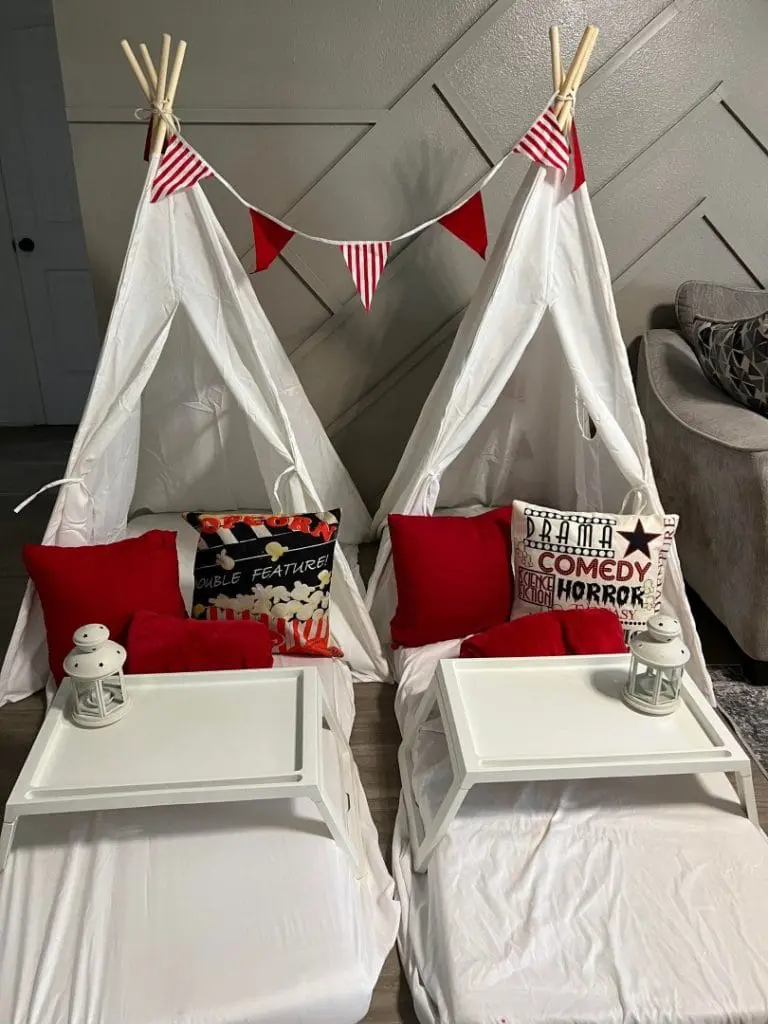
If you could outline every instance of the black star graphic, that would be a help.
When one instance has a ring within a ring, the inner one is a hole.
[[[651,541],[662,535],[658,533],[654,534],[644,532],[641,520],[638,517],[635,527],[633,531],[616,531],[628,541],[628,546],[624,556],[626,558],[635,551],[643,553],[648,559],[652,558],[648,547]]]

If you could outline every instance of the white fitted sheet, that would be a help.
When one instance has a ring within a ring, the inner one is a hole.
[[[399,948],[421,1024],[501,1024],[547,1022],[674,1024],[758,1023],[768,1021],[768,842],[745,818],[725,775],[698,776],[477,786],[469,795],[423,876],[412,873],[406,818],[401,804],[394,841],[393,870],[402,908]],[[459,640],[395,652],[396,674],[401,681],[395,702],[401,727],[411,718],[440,658],[458,657]],[[413,783],[417,800],[433,814],[449,784],[449,760],[440,721],[427,723],[415,750]]]
[[[20,818],[6,870],[0,877],[0,1022],[7,1024],[352,1024],[364,1017],[382,964],[394,940],[399,913],[368,808],[357,780],[367,864],[364,879],[357,881],[349,857],[332,841],[313,804],[305,799]],[[350,728],[353,689],[349,669],[336,660],[300,659],[319,667],[325,688]],[[336,800],[342,800],[336,743],[324,732],[324,763]],[[275,664],[290,665],[299,659],[278,658]]]

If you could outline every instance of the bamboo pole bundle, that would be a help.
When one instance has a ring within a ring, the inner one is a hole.
[[[558,94],[554,108],[554,112],[562,129],[566,130],[572,116],[573,102],[584,75],[599,34],[599,29],[595,26],[588,26],[583,33],[575,54],[564,79],[560,82]],[[552,54],[553,78],[555,63],[555,46],[557,46],[557,56],[559,62],[559,29],[553,34],[550,29],[550,38]]]
[[[171,36],[165,32],[162,37],[159,65],[156,69],[150,53],[145,43],[140,43],[139,50],[146,69],[146,75],[126,38],[121,41],[121,47],[139,84],[154,112],[152,123],[152,141],[150,151],[153,156],[161,153],[168,129],[168,122],[172,116],[174,103],[186,51],[187,43],[183,39],[177,44],[172,66],[170,62],[171,44]]]

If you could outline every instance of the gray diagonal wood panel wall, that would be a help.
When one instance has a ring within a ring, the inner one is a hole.
[[[577,115],[590,188],[611,267],[624,334],[628,341],[661,316],[682,279],[694,277],[754,288],[768,282],[768,117],[762,97],[768,64],[768,2],[762,0],[332,0],[131,0],[57,0],[56,22],[86,235],[102,322],[106,321],[143,175],[143,128],[133,117],[141,96],[117,46],[120,37],[149,41],[156,52],[163,29],[190,42],[176,107],[190,139],[252,202],[306,230],[336,237],[389,237],[451,204],[505,153],[542,107],[551,91],[547,31],[553,21],[561,24],[567,58],[588,21],[601,27],[599,44],[582,90]],[[376,507],[447,351],[458,320],[482,272],[482,260],[438,226],[393,252],[370,314],[364,313],[338,250],[295,239],[270,270],[251,279],[311,399],[370,507]],[[215,182],[205,188],[245,267],[253,262],[247,213]],[[485,192],[491,241],[525,170],[523,159],[510,161]]]

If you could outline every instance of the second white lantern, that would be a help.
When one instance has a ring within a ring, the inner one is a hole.
[[[684,668],[690,657],[690,652],[681,639],[681,626],[676,618],[659,614],[648,618],[645,630],[631,637],[629,644],[632,654],[629,677],[623,693],[624,702],[636,710],[651,715],[665,715],[674,711],[680,702],[680,692]]]

